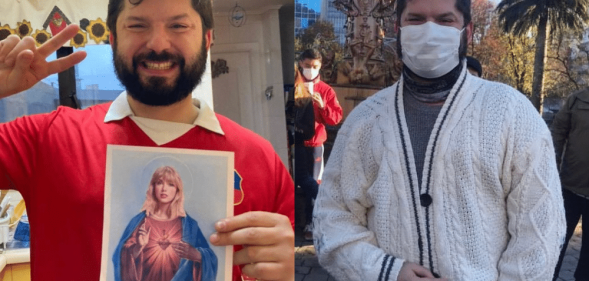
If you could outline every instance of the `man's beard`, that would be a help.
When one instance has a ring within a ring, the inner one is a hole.
[[[113,60],[117,76],[120,81],[125,87],[128,94],[134,99],[146,105],[155,106],[165,106],[173,104],[185,99],[200,82],[203,74],[206,68],[207,52],[204,37],[200,52],[196,55],[193,63],[186,65],[186,61],[182,55],[176,54],[172,54],[166,51],[158,54],[153,51],[149,53],[134,56],[132,62],[132,70],[127,66],[123,57],[118,54],[117,50],[116,39],[113,48]],[[153,62],[161,62],[170,61],[179,67],[179,75],[171,85],[166,82],[167,78],[163,77],[149,77],[146,83],[144,82],[137,71],[138,65],[146,60]]]
[[[465,58],[467,54],[468,42],[467,34],[466,30],[463,30],[462,34],[461,32],[461,37],[459,49],[459,61],[462,63]],[[397,36],[396,49],[398,58],[402,60],[402,56],[401,35],[401,30],[399,29]]]

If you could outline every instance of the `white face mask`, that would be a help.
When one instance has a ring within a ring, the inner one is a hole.
[[[308,80],[314,80],[319,74],[319,69],[307,68],[303,68],[303,76]]]
[[[426,78],[437,78],[446,74],[458,65],[459,61],[459,51],[462,31],[454,27],[444,26],[429,21],[420,25],[412,25],[401,27],[401,36],[402,58],[403,63],[412,71],[419,76]]]

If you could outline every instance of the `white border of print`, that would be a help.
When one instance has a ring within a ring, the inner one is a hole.
[[[100,281],[114,281],[112,255],[126,226],[131,219],[139,213],[145,198],[145,193],[152,175],[155,169],[164,165],[174,165],[182,179],[184,187],[185,202],[184,206],[187,213],[197,221],[202,232],[206,239],[214,232],[214,223],[220,219],[233,216],[234,152],[170,148],[126,146],[118,145],[108,145],[105,181],[105,194],[103,236]],[[217,280],[228,281],[232,279],[232,267],[233,247],[215,247],[209,243],[218,260]],[[190,186],[197,187],[191,190]]]

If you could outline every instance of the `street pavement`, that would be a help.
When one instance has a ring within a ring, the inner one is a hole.
[[[335,281],[336,279],[331,276],[319,265],[312,242],[313,241],[305,241],[301,230],[295,232],[295,281]],[[577,265],[581,246],[581,236],[582,232],[581,227],[581,222],[579,222],[574,235],[569,243],[559,277],[558,281],[575,281],[573,275]]]
[[[575,281],[574,272],[577,266],[581,247],[582,221],[580,221],[575,230],[575,232],[568,245],[559,276],[558,281]]]
[[[312,241],[307,241],[304,239],[302,231],[300,229],[295,232],[295,281],[335,281],[336,279],[328,274],[319,264]]]

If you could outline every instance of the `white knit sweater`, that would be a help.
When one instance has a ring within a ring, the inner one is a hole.
[[[326,169],[316,202],[314,216],[314,238],[320,264],[338,280],[395,280],[404,261],[419,263],[441,276],[453,281],[512,280],[551,280],[565,234],[564,208],[552,142],[548,128],[527,99],[520,93],[506,85],[480,79],[469,74],[464,70],[447,99],[438,117],[427,146],[422,183],[419,187],[403,106],[402,81],[377,93],[354,109],[339,132]],[[428,206],[428,195],[432,200]]]

